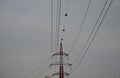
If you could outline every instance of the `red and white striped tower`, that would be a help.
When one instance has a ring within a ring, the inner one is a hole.
[[[59,78],[64,78],[64,73],[63,60],[63,52],[62,43],[60,43],[60,60],[59,73]]]
[[[53,58],[55,56],[59,57],[59,62],[56,62],[49,65],[51,66],[55,65],[59,66],[58,72],[51,75],[50,77],[52,77],[56,75],[59,75],[59,78],[62,78],[69,77],[69,73],[67,73],[64,71],[64,67],[65,65],[69,66],[73,65],[72,64],[65,62],[64,61],[64,57],[69,56],[69,54],[65,53],[63,50],[62,41],[60,44],[60,51],[54,54],[53,53]]]

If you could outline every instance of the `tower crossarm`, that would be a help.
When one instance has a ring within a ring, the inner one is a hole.
[[[72,66],[72,64],[71,63],[63,62],[63,65]],[[58,62],[50,64],[50,66],[56,65],[60,65],[60,62]]]
[[[69,54],[64,52],[63,51],[63,56],[69,56]],[[51,56],[56,56],[56,55],[60,56],[60,53],[56,53]]]
[[[53,74],[51,75],[53,76],[61,74],[58,72]],[[65,77],[66,76],[69,76],[71,74],[64,72]]]

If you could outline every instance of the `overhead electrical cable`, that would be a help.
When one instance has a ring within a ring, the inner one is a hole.
[[[59,5],[59,9],[58,18],[58,34],[57,38],[58,36],[57,41],[57,45],[59,45],[59,39],[60,31],[60,27],[61,23],[60,25],[61,21],[61,12],[62,0],[58,0],[60,1]]]
[[[106,0],[106,1],[99,15],[93,28],[91,31],[89,36],[82,49],[74,61],[74,64],[77,60],[77,58],[78,60],[80,56],[84,51],[87,46],[88,43],[92,36],[97,25],[102,14],[108,1],[109,0]]]
[[[55,30],[55,43],[54,41],[55,45],[54,43],[55,53],[57,53],[58,49],[58,38],[57,40],[58,36],[57,38],[58,34],[58,19],[59,7],[59,0],[56,0],[56,16],[55,27],[56,25]],[[55,55],[55,59],[54,62],[58,61],[57,60],[57,57]],[[56,72],[56,67],[55,65],[54,72]]]
[[[58,19],[58,28],[60,27],[61,15],[61,6],[62,2],[61,4],[62,0],[60,0],[59,8]],[[60,29],[58,29],[58,30],[59,30]]]
[[[56,19],[56,38],[55,36],[56,40],[56,44],[55,42],[56,49],[56,53],[58,50],[59,40],[60,28],[61,16],[61,8],[62,0],[57,0],[57,12],[56,16],[57,14]]]
[[[76,69],[72,69],[74,70],[70,73],[72,74],[78,67],[81,63],[85,56],[88,51],[88,50],[90,47],[93,41],[96,36],[96,35],[98,32],[100,28],[102,23],[104,20],[105,16],[106,16],[111,5],[113,1],[114,0],[111,0],[109,6],[107,8],[107,10],[106,10],[104,15],[103,16],[102,20],[101,20],[99,25],[98,26],[98,27],[93,36],[92,39],[91,39],[89,44],[88,45],[88,46],[85,51],[79,62],[75,68]],[[107,2],[108,0],[105,1]],[[106,3],[105,4],[106,6]],[[104,6],[104,8],[105,8],[105,7]],[[101,17],[101,14],[100,15]]]
[[[69,55],[71,53],[79,37],[79,35],[83,26],[87,16],[89,8],[91,4],[92,0],[89,0],[89,2],[84,16],[81,24],[78,31],[74,41],[72,46],[69,51]]]
[[[58,19],[59,7],[59,0],[57,0],[57,4],[56,17],[56,25],[55,38],[55,50],[57,53],[58,49]]]
[[[54,50],[53,49],[53,0],[51,0],[51,57],[52,55]],[[51,58],[51,64],[53,60]]]

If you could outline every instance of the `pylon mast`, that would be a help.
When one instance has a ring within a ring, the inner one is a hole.
[[[63,60],[63,52],[62,43],[60,43],[60,60],[59,73],[59,78],[64,78],[64,73]]]

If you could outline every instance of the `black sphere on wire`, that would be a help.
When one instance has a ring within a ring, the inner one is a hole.
[[[60,40],[63,41],[63,38]]]
[[[64,32],[65,30],[66,29],[61,30]]]
[[[65,16],[69,15],[67,14],[66,12]]]

